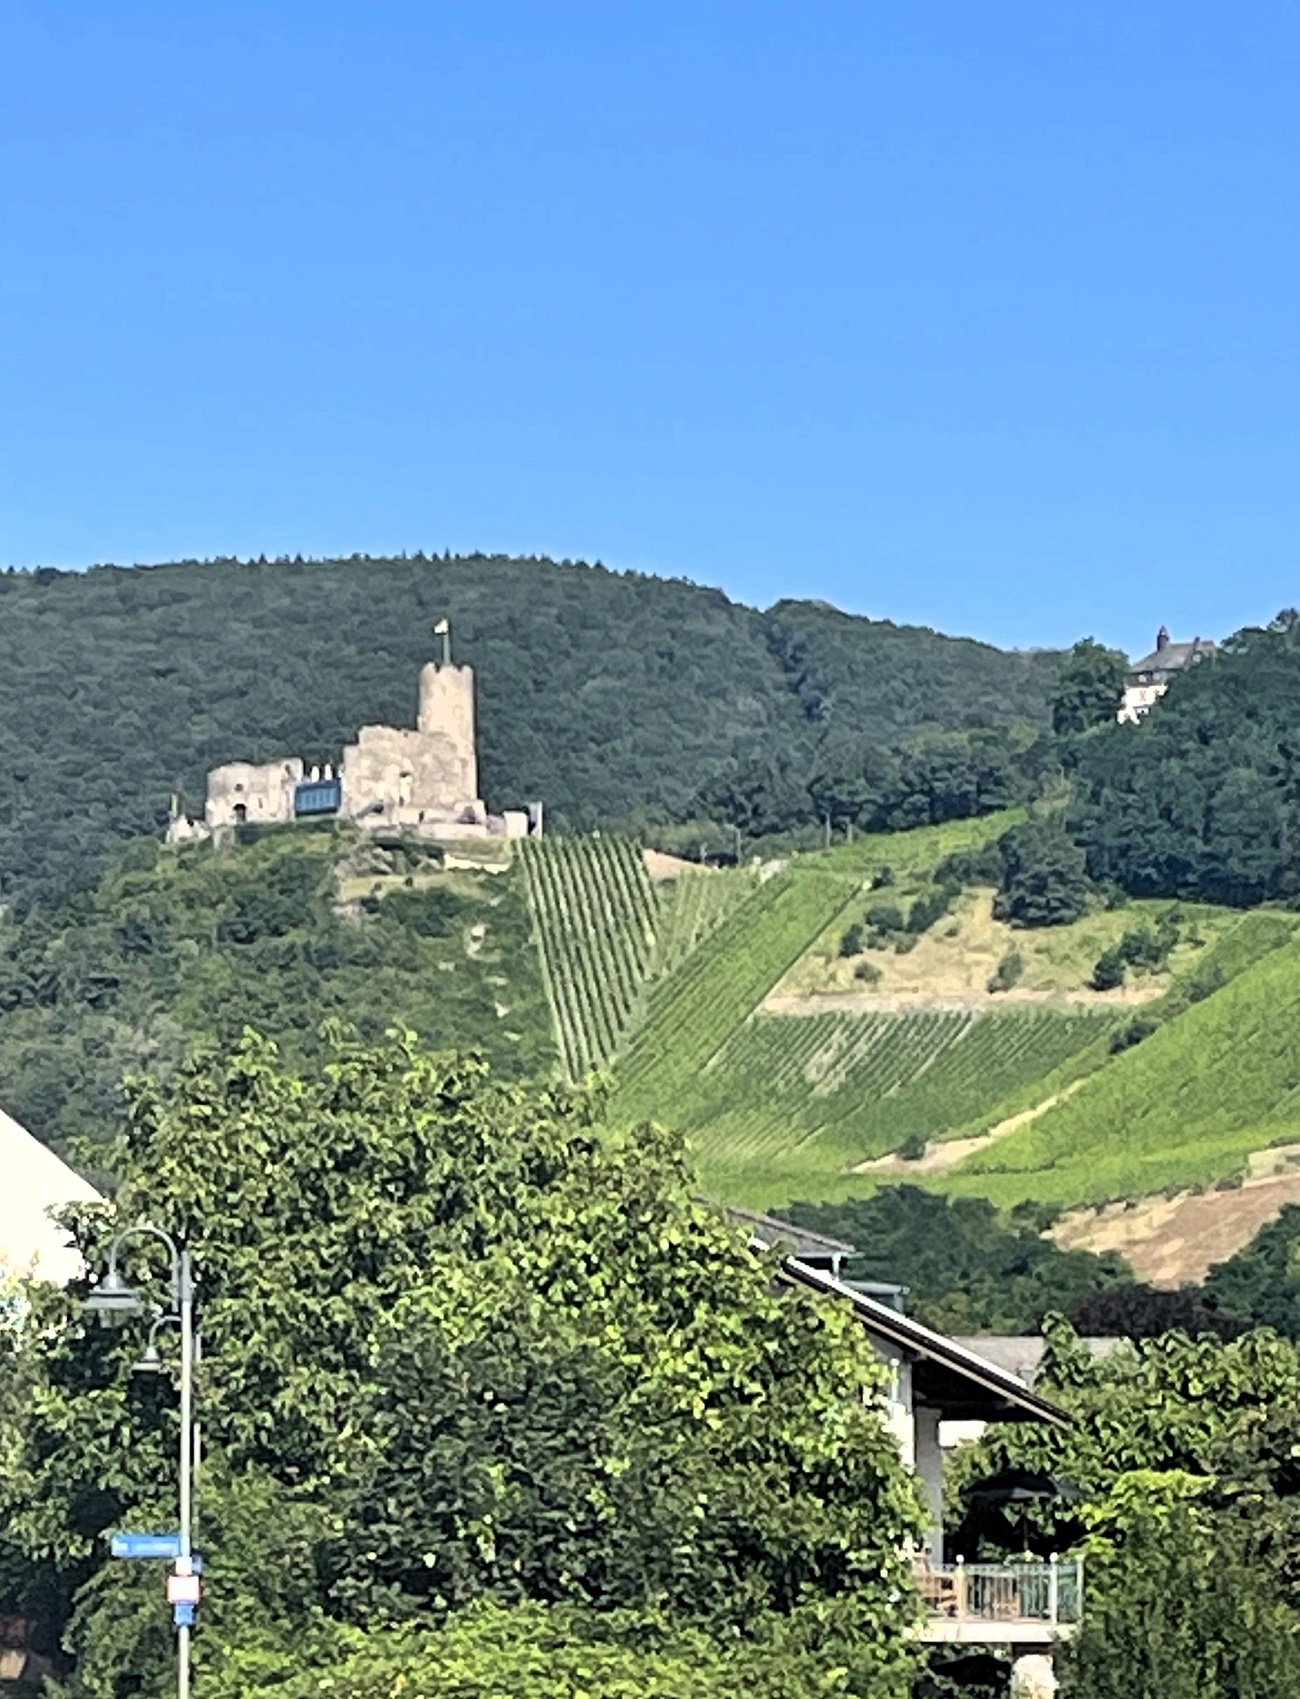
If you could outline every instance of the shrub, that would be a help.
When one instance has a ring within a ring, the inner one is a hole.
[[[1110,1040],[1109,1049],[1111,1054],[1117,1054],[1135,1046],[1153,1034],[1161,1024],[1151,1017],[1139,1017],[1115,1033]]]
[[[464,908],[462,900],[446,886],[430,886],[415,890],[399,889],[392,892],[383,900],[381,912],[423,938],[450,936],[455,930]]]
[[[853,923],[842,934],[839,946],[839,954],[841,958],[847,958],[855,956],[861,953],[864,947],[864,931],[862,925],[858,923]]]
[[[960,887],[950,882],[926,890],[912,903],[907,920],[907,931],[917,935],[922,934],[949,912],[953,902],[960,893]]]
[[[1094,966],[1090,982],[1093,989],[1099,992],[1104,992],[1119,988],[1124,984],[1127,976],[1127,964],[1118,944],[1102,952]]]
[[[891,866],[886,865],[878,869],[871,881],[871,886],[873,890],[883,889],[892,886],[895,882],[895,873]]]
[[[882,971],[875,963],[864,959],[855,965],[854,974],[854,979],[867,984],[877,984],[882,977]]]
[[[894,933],[904,931],[906,925],[901,908],[894,902],[883,902],[871,905],[866,912],[866,923],[877,933]]]
[[[987,990],[991,993],[999,993],[1010,989],[1022,978],[1024,967],[1024,960],[1019,951],[1013,949],[1007,952],[1001,959],[994,973],[987,982]]]
[[[913,1132],[898,1146],[897,1155],[901,1160],[911,1162],[921,1160],[925,1156],[928,1146],[928,1141],[921,1132]]]
[[[942,860],[935,870],[936,881],[943,883],[951,882],[961,887],[981,885],[998,886],[1001,881],[1003,866],[1001,853],[996,843],[989,843],[980,848],[956,851]]]

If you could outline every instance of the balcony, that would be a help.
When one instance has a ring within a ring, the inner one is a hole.
[[[937,1566],[922,1564],[916,1569],[916,1583],[926,1607],[927,1617],[919,1637],[930,1643],[1041,1645],[1072,1635],[1081,1617],[1084,1565],[1079,1557],[1046,1561],[1022,1561],[998,1564],[965,1563]]]

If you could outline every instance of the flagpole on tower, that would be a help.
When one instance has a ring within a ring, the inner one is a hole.
[[[450,630],[450,621],[445,617],[436,623],[433,629],[435,636],[441,637],[441,665],[448,667],[451,663]]]

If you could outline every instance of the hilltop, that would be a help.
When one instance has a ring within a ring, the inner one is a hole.
[[[686,820],[700,808],[701,793],[753,754],[802,785],[830,728],[850,729],[866,748],[889,751],[922,734],[978,727],[1044,726],[1059,657],[1005,653],[984,644],[787,600],[764,614],[692,583],[563,562],[479,555],[435,558],[191,562],[71,573],[0,574],[0,884],[6,897],[95,877],[124,841],[162,831],[173,789],[200,806],[207,768],[230,759],[269,760],[288,750],[312,762],[333,762],[363,723],[411,724],[417,671],[433,650],[432,624],[450,616],[457,658],[476,666],[483,791],[499,805],[542,797],[557,829],[634,828]]]

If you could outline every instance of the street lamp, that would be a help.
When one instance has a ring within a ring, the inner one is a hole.
[[[146,1311],[144,1299],[122,1278],[117,1263],[120,1248],[129,1241],[143,1237],[157,1238],[166,1246],[170,1257],[173,1312],[154,1317],[144,1352],[135,1368],[154,1373],[162,1367],[155,1336],[163,1325],[178,1325],[181,1338],[179,1470],[179,1549],[174,1574],[187,1577],[194,1573],[191,1541],[192,1525],[194,1336],[193,1315],[193,1273],[190,1253],[162,1229],[144,1222],[119,1233],[109,1244],[107,1271],[91,1289],[83,1308],[110,1326]],[[190,1698],[190,1613],[177,1608],[178,1659],[177,1699]]]

